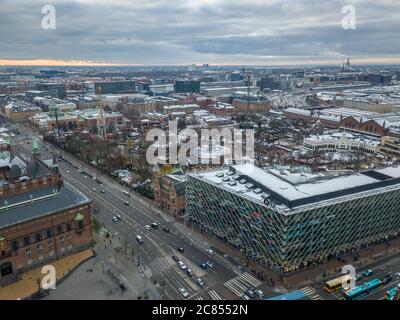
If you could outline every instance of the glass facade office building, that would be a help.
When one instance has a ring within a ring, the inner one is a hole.
[[[192,174],[188,176],[186,187],[187,212],[189,221],[214,234],[219,238],[239,248],[250,258],[280,273],[293,271],[306,266],[316,261],[323,262],[334,259],[341,254],[351,252],[400,235],[400,168],[389,168],[350,175],[333,177],[319,176],[306,178],[302,175],[274,172],[268,172],[250,165],[238,165],[223,170]]]

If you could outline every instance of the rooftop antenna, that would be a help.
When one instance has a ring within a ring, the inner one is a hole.
[[[97,90],[99,95],[99,109],[98,128],[98,136],[103,140],[107,139],[106,138],[106,124],[104,114],[104,104],[102,94],[102,89],[99,85]]]

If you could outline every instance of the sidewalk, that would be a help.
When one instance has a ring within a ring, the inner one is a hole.
[[[37,268],[29,271],[22,274],[21,280],[5,287],[0,288],[0,300],[10,300],[27,299],[39,291],[38,279],[41,279],[45,275],[41,273],[42,267]],[[57,283],[68,275],[81,264],[95,255],[89,248],[88,250],[82,251],[72,255],[50,263],[49,265],[55,266]]]

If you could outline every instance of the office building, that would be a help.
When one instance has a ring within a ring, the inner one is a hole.
[[[281,273],[285,273],[301,269],[316,262],[327,262],[342,254],[358,250],[400,235],[400,167],[389,167],[382,169],[344,175],[303,172],[291,172],[289,168],[264,170],[249,164],[243,164],[220,170],[187,174],[186,191],[187,213],[191,222],[222,240],[238,248],[251,259]]]

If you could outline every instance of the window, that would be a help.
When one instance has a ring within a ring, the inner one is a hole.
[[[25,255],[27,255],[27,256],[32,254],[31,249],[30,248],[26,248],[25,251]]]
[[[72,229],[71,224],[69,223],[67,223],[66,227],[67,231],[71,231]]]
[[[64,236],[60,236],[59,239],[62,244],[64,241]]]
[[[71,234],[67,234],[66,238],[67,240],[71,240],[72,239],[72,235]]]
[[[25,237],[23,241],[24,241],[24,246],[26,246],[30,245],[30,237]]]
[[[12,240],[11,247],[12,245],[12,250],[17,251],[18,249],[18,240],[14,240],[13,242]]]
[[[40,233],[36,233],[36,236],[35,237],[37,242],[38,242],[42,240],[42,234]]]
[[[57,233],[62,233],[63,231],[62,225],[58,226],[57,227]]]
[[[50,239],[48,241],[48,246],[53,246],[53,241],[54,240]]]
[[[42,244],[38,244],[37,246],[37,250],[40,251],[44,250],[43,249],[43,245]]]
[[[27,265],[31,265],[33,262],[33,260],[31,258],[27,260]]]
[[[49,228],[46,232],[46,234],[47,238],[53,237],[52,236],[52,230],[50,229]]]
[[[67,249],[70,250],[72,249],[72,245],[68,245]]]
[[[41,254],[38,256],[38,260],[41,261],[42,261],[44,257],[43,254]]]
[[[65,247],[63,245],[61,248],[61,252],[64,252],[65,251]]]
[[[82,220],[81,220],[79,221],[78,222],[78,229],[83,229],[84,228],[84,224]]]
[[[49,253],[49,257],[52,257],[54,254],[54,250],[50,250]]]

